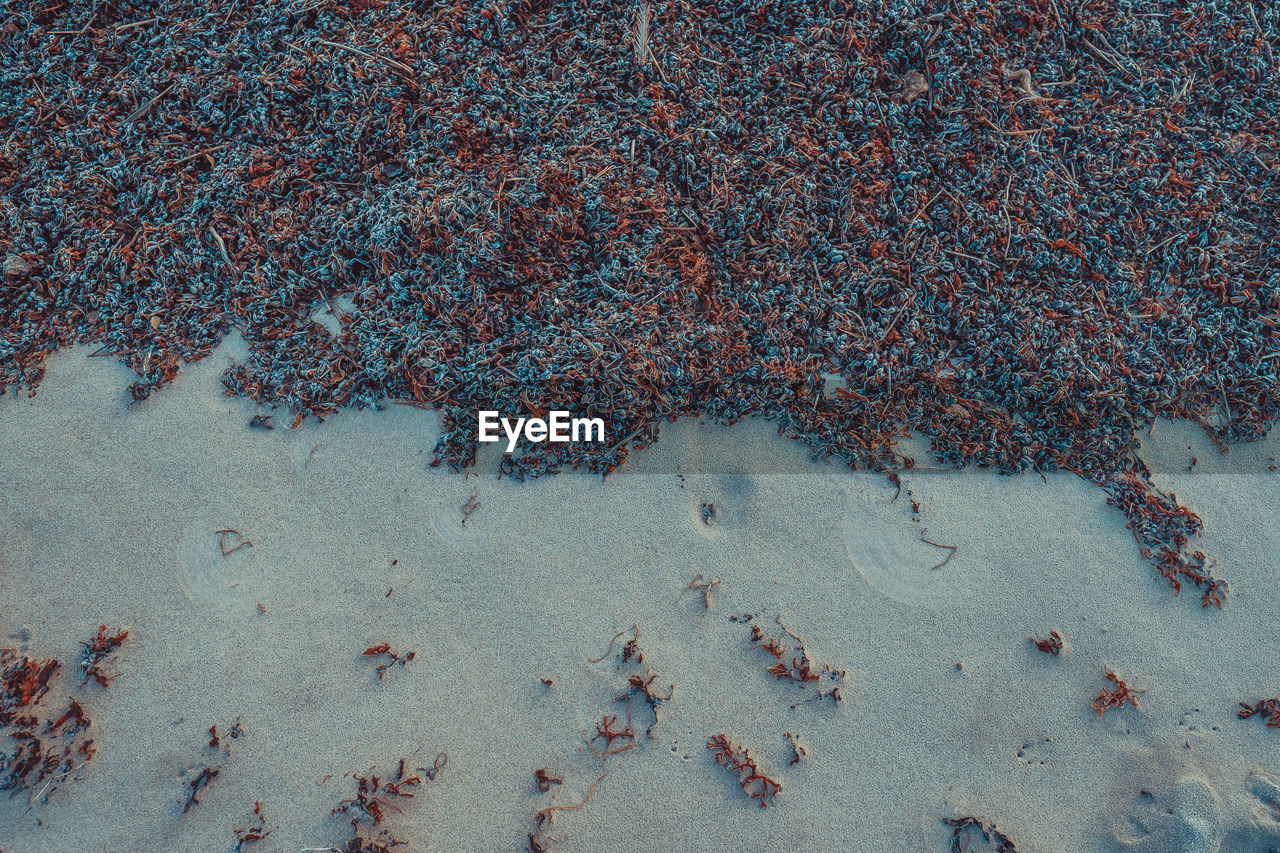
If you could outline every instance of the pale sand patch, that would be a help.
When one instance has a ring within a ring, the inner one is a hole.
[[[1234,593],[1221,614],[1169,594],[1099,490],[1067,475],[1008,477],[974,471],[908,470],[899,499],[884,477],[814,462],[766,423],[724,428],[683,421],[608,479],[570,474],[522,484],[494,478],[495,452],[467,475],[427,467],[438,430],[435,414],[395,405],[382,412],[346,412],[293,432],[280,414],[274,432],[247,428],[254,406],[222,395],[216,378],[236,349],[233,341],[140,406],[125,406],[129,372],[82,349],[58,353],[36,398],[0,397],[0,625],[7,634],[29,628],[31,653],[73,662],[100,622],[131,629],[110,689],[80,689],[100,752],[81,780],[64,784],[45,805],[0,798],[0,846],[6,851],[229,850],[260,799],[273,835],[248,851],[290,851],[344,842],[344,822],[328,812],[354,789],[347,773],[450,754],[448,766],[395,820],[414,850],[520,850],[541,806],[579,801],[600,771],[579,740],[612,705],[617,675],[608,661],[590,666],[615,633],[637,623],[647,663],[677,690],[654,734],[631,751],[612,758],[590,804],[555,820],[561,850],[947,850],[946,817],[970,813],[994,822],[1026,851],[1264,849],[1276,839],[1280,732],[1235,717],[1235,703],[1280,693],[1275,626],[1280,624],[1280,476],[1266,469],[1280,442],[1273,440],[1219,457],[1195,429],[1162,421],[1146,443],[1158,483],[1205,517],[1204,550],[1216,554]],[[818,660],[848,671],[844,703],[789,706],[803,695],[765,674],[769,656],[749,646],[739,613],[780,614]],[[704,748],[708,736],[729,731],[785,784],[774,808],[760,811]],[[228,726],[239,716],[246,732],[196,808],[182,816],[186,776],[201,759],[209,725]],[[1108,666],[1146,694],[1132,707],[1098,718],[1088,707]],[[418,657],[380,682],[360,651],[383,640]],[[711,612],[679,591],[698,574],[721,580]],[[1026,638],[1058,629],[1070,643],[1061,659],[1035,652]],[[254,545],[222,557],[213,531],[233,528]],[[546,766],[567,784],[537,795],[533,772]],[[787,731],[798,733],[810,754],[793,768]],[[956,547],[945,567],[929,570],[947,554],[919,538]]]

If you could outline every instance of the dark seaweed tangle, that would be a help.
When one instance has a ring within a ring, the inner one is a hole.
[[[33,390],[52,349],[90,341],[140,374],[130,391],[140,400],[238,329],[251,355],[225,374],[227,392],[289,407],[297,419],[399,399],[441,409],[446,424],[436,461],[463,467],[474,459],[475,410],[588,412],[607,419],[609,443],[524,446],[504,464],[517,477],[576,467],[608,472],[676,415],[701,414],[724,423],[761,415],[821,454],[879,470],[906,464],[894,444],[905,433],[926,434],[941,461],[1008,471],[1070,469],[1107,489],[1145,551],[1175,586],[1190,580],[1216,605],[1226,589],[1189,544],[1200,520],[1156,489],[1135,455],[1135,431],[1160,416],[1198,420],[1221,445],[1261,437],[1277,416],[1280,345],[1278,73],[1279,6],[1235,0],[852,2],[380,2],[376,0],[6,3],[0,13],[0,386]],[[311,318],[347,297],[336,336]],[[841,393],[822,394],[824,373],[843,377]]]

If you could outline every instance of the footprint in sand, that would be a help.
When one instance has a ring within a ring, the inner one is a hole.
[[[444,540],[462,549],[471,550],[482,546],[489,541],[491,529],[485,507],[475,491],[463,496],[438,500],[430,507],[429,516],[433,527]]]
[[[185,597],[200,610],[211,613],[230,613],[241,610],[247,612],[256,607],[252,592],[261,578],[260,560],[254,546],[261,547],[251,535],[202,508],[178,544],[176,567],[177,582]]]
[[[851,507],[844,518],[844,535],[847,553],[854,567],[875,588],[888,597],[903,603],[934,609],[957,605],[974,597],[986,583],[990,568],[980,561],[966,560],[960,552],[951,548],[952,543],[929,532],[926,527],[912,521],[904,512],[901,501],[891,504],[892,490],[867,489],[856,493]]]
[[[700,535],[714,539],[750,524],[749,519],[750,508],[757,495],[757,485],[749,474],[731,473],[717,476],[711,481],[700,480],[697,486],[688,489],[691,500],[689,505],[691,526]]]
[[[1127,827],[1114,837],[1123,848],[1141,853],[1216,853],[1221,850],[1225,835],[1223,824],[1221,802],[1217,794],[1207,781],[1197,776],[1188,776],[1179,780],[1168,793],[1159,795],[1144,791],[1127,817]]]
[[[1016,752],[1016,756],[1021,763],[1031,767],[1041,768],[1048,767],[1051,758],[1056,751],[1052,739],[1045,736],[1028,738]]]
[[[1247,823],[1241,832],[1233,834],[1233,849],[1256,850],[1280,850],[1280,778],[1261,771],[1254,771],[1247,778],[1248,803],[1246,817]]]

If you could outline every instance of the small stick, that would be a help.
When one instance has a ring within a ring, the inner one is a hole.
[[[158,21],[159,17],[152,17],[152,18],[130,23],[123,23],[115,26],[115,31],[118,32],[136,27],[143,26]]]
[[[719,579],[707,580],[700,572],[682,591],[677,598],[676,603],[680,602],[684,595],[689,592],[700,592],[703,597],[704,611],[709,610],[712,604],[715,588],[723,582]]]
[[[226,556],[246,547],[253,548],[253,543],[248,540],[243,539],[239,531],[232,529],[222,529],[215,532],[218,537],[219,548],[222,555]],[[227,538],[231,533],[235,535],[238,544],[233,548],[226,548]]]
[[[170,91],[175,88],[176,84],[171,84],[146,104],[127,117],[123,123],[130,124],[136,120],[144,116]]]
[[[939,569],[946,565],[958,550],[958,546],[954,546],[933,542],[925,537],[926,530],[922,530],[920,534],[920,539],[927,544],[939,548],[949,550],[950,553],[939,563],[931,568],[931,571]]]
[[[211,224],[208,229],[215,240],[217,244],[222,257],[229,270],[234,276],[235,270],[230,258],[224,241]]]
[[[200,157],[229,147],[229,144],[225,144],[216,145],[170,163],[163,164],[160,168],[170,168]]]

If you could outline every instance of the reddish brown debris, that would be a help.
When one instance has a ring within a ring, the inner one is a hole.
[[[842,682],[847,673],[824,664],[819,666],[808,655],[803,639],[788,628],[775,616],[775,621],[785,635],[780,638],[772,637],[753,621],[755,617],[746,617],[751,623],[749,642],[771,655],[777,661],[766,670],[776,679],[791,682],[802,689],[815,684],[816,694],[807,702],[829,698],[838,705],[844,698],[839,686],[823,687],[823,681]]]
[[[0,701],[0,725],[19,725],[21,720],[28,717],[18,715],[20,711],[37,704],[49,689],[48,683],[60,668],[60,662],[55,659],[39,660],[17,655],[14,649],[0,649],[0,687],[3,691]]]
[[[542,768],[535,771],[536,789],[541,793],[545,793],[549,791],[552,786],[562,785],[564,780],[560,777],[552,775],[547,768]]]
[[[203,790],[221,773],[221,767],[206,766],[200,770],[194,778],[188,782],[191,791],[184,805],[183,812],[185,813],[200,802],[199,797]]]
[[[343,800],[331,811],[332,815],[351,814],[352,834],[342,849],[348,853],[387,853],[406,844],[391,835],[382,825],[388,817],[388,809],[399,812],[400,808],[395,801],[412,798],[425,779],[433,781],[448,761],[447,753],[440,752],[431,768],[420,768],[413,776],[408,773],[406,761],[402,758],[392,779],[383,780],[373,773],[356,777],[356,797]]]
[[[239,531],[232,529],[219,529],[216,533],[219,550],[222,556],[227,556],[245,548],[253,548],[253,542],[243,538]]]
[[[362,656],[374,657],[386,655],[390,660],[377,666],[377,670],[379,681],[384,678],[388,670],[397,665],[403,668],[416,657],[416,651],[410,651],[404,654],[396,654],[389,643],[384,642],[368,648],[362,652]]]
[[[587,742],[588,747],[597,758],[604,760],[611,756],[634,749],[635,744],[635,734],[631,728],[629,718],[626,725],[620,727],[619,719],[615,716],[605,715],[600,723],[596,724],[596,733]],[[603,750],[596,746],[596,741],[603,741]]]
[[[751,756],[746,748],[734,745],[727,734],[714,735],[707,743],[707,748],[713,751],[713,757],[716,763],[735,772],[740,786],[749,797],[758,801],[761,808],[766,808],[772,804],[776,795],[781,791],[782,784],[762,773],[758,764]]]
[[[222,738],[218,733],[216,724],[209,728],[210,739],[208,743],[209,748],[220,749],[222,746]],[[229,731],[227,736],[231,739],[237,739],[243,735],[243,728],[238,718]],[[230,752],[229,746],[224,752],[229,756]]]
[[[1189,542],[1200,534],[1203,522],[1193,511],[1179,504],[1175,494],[1164,494],[1152,484],[1150,470],[1140,461],[1134,461],[1132,470],[1116,473],[1107,486],[1109,492],[1108,503],[1122,509],[1128,518],[1128,527],[1139,544],[1140,553],[1146,559],[1151,560],[1176,594],[1180,593],[1184,581],[1188,581],[1202,590],[1201,601],[1202,607],[1214,606],[1220,610],[1229,591],[1227,581],[1213,577],[1210,560],[1202,551],[1189,549]]]
[[[1267,726],[1273,728],[1280,728],[1280,698],[1268,698],[1260,701],[1253,705],[1242,702],[1240,704],[1241,709],[1238,713],[1238,718],[1245,719],[1257,716],[1264,720]]]
[[[633,624],[632,629],[632,638],[625,643],[622,652],[620,667],[624,664],[633,661],[640,663],[644,660],[642,652],[638,644],[638,626]],[[599,663],[609,656],[612,652],[617,640],[626,634],[626,631],[620,631],[612,637],[605,653],[595,659],[589,659],[588,663]]]
[[[1145,690],[1133,690],[1113,672],[1107,671],[1104,677],[1115,685],[1114,689],[1104,688],[1093,701],[1092,706],[1100,717],[1108,710],[1112,708],[1122,708],[1125,704],[1129,704],[1136,708],[1139,707],[1137,695],[1146,692]]]
[[[626,691],[617,697],[617,701],[623,701],[628,703],[628,717],[630,717],[630,700],[634,697],[641,697],[652,711],[654,718],[653,722],[646,731],[646,737],[653,739],[653,733],[660,721],[660,709],[663,704],[671,700],[674,695],[674,684],[667,684],[665,696],[656,688],[657,676],[647,664],[643,674],[631,674]]]
[[[120,630],[110,636],[105,625],[100,625],[97,633],[91,641],[82,644],[83,648],[81,666],[84,676],[84,685],[91,679],[106,688],[110,680],[116,678],[120,674],[107,675],[102,672],[101,667],[106,658],[120,648],[129,636],[129,630]]]
[[[1056,631],[1051,631],[1049,637],[1041,639],[1031,636],[1030,641],[1039,651],[1056,656],[1062,652],[1064,645],[1061,635]]]
[[[56,659],[38,660],[18,655],[14,649],[0,649],[0,729],[0,736],[13,743],[12,749],[0,753],[0,790],[30,790],[33,799],[45,799],[80,766],[94,758],[96,751],[93,740],[81,737],[92,723],[79,702],[71,698],[67,710],[54,720],[44,718],[38,707],[50,689],[50,682],[62,666]]]
[[[235,853],[241,853],[248,845],[264,839],[271,834],[271,830],[266,828],[265,817],[263,813],[263,802],[257,801],[254,808],[255,825],[244,828],[237,828],[233,830],[236,837]]]
[[[537,812],[534,817],[535,830],[528,835],[529,844],[528,849],[529,853],[549,853],[555,840],[550,836],[549,831],[557,815],[563,812],[580,810],[591,800],[598,785],[606,776],[602,773],[591,785],[581,801],[574,804],[554,805],[545,807]]]
[[[970,843],[979,835],[984,842],[995,845],[995,853],[1018,853],[1015,843],[1004,833],[997,829],[995,825],[972,816],[964,816],[957,818],[947,818],[942,821],[952,829],[952,835],[950,849],[951,853],[968,853],[971,849]]]

